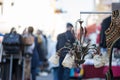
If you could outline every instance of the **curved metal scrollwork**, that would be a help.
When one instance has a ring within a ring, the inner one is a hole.
[[[114,44],[120,39],[120,10],[116,10],[112,12],[112,18],[110,26],[106,31],[105,33],[106,35],[106,43],[108,51],[109,57],[109,70],[106,74],[106,79],[109,80],[114,80],[112,70],[112,52]]]

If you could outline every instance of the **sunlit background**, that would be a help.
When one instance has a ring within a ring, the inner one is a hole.
[[[84,26],[86,26],[86,19],[88,15],[89,14],[84,15],[80,15],[80,12],[89,11],[110,11],[111,9],[109,5],[112,3],[110,2],[119,2],[119,0],[0,0],[0,1],[2,4],[0,6],[0,32],[3,33],[9,32],[11,27],[16,27],[18,32],[21,33],[25,27],[32,26],[36,29],[40,29],[43,30],[44,33],[48,35],[56,36],[57,34],[62,32],[65,31],[65,26],[66,22],[71,22],[74,26],[76,21],[76,20],[82,18],[80,19],[84,20]],[[92,23],[91,21],[89,24]]]

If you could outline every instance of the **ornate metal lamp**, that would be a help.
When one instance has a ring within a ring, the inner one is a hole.
[[[66,48],[66,49],[70,50],[68,51],[68,55],[69,53],[70,55],[75,57],[74,60],[74,67],[78,67],[85,62],[84,56],[85,57],[89,52],[89,50],[91,50],[95,53],[99,53],[98,52],[97,48],[95,44],[91,45],[90,46],[90,41],[86,42],[85,41],[86,34],[87,32],[86,28],[83,28],[82,26],[83,20],[82,22],[80,18],[79,20],[77,20],[76,25],[78,21],[79,24],[80,24],[80,37],[79,41],[76,37],[76,40],[72,47],[69,47],[69,43],[67,43],[68,45],[63,47],[63,48],[60,49],[58,53],[62,50]]]

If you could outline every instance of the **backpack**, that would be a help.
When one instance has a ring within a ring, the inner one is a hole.
[[[24,36],[23,34],[22,41],[23,39],[23,43],[25,46],[29,46],[33,44],[34,42],[34,36],[30,34],[25,34]]]
[[[39,34],[37,37],[39,45],[40,44],[42,43],[42,40]]]
[[[17,33],[6,33],[3,38],[2,45],[3,45],[3,49],[7,55],[8,53],[13,54],[15,53],[16,54],[17,52],[18,54],[21,49],[21,45],[22,43],[21,39],[21,35]]]

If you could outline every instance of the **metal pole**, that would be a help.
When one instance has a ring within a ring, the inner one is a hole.
[[[23,64],[22,75],[22,80],[26,79],[25,78],[25,57],[23,57]]]
[[[11,53],[10,58],[10,69],[9,76],[9,80],[13,80],[11,79],[12,77],[12,69],[13,59],[13,55]]]
[[[112,12],[80,12],[80,14],[112,14]]]

